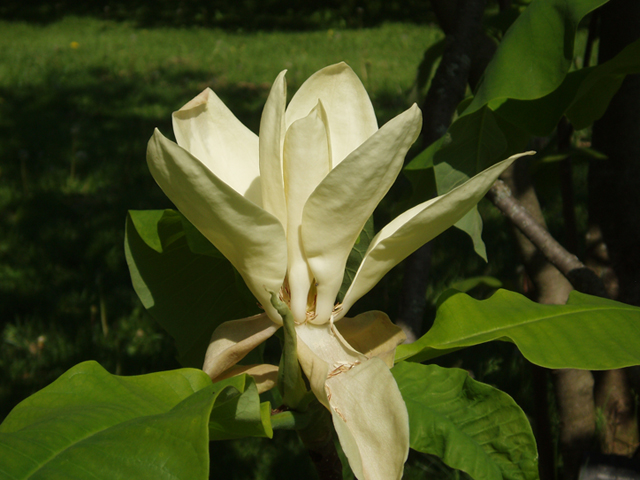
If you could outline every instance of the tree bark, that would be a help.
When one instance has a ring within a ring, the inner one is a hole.
[[[553,371],[552,379],[554,386],[560,422],[560,447],[564,463],[564,478],[577,478],[577,474],[584,449],[591,443],[595,430],[595,407],[593,399],[593,375],[588,371],[567,369]],[[536,299],[539,303],[552,304],[565,304],[572,287],[571,284],[559,270],[546,260],[544,256],[520,230],[514,229],[515,236],[527,273],[534,285]],[[546,223],[542,214],[538,200],[528,174],[529,159],[524,158],[519,160],[503,174],[502,178],[509,187],[515,197],[524,207],[540,226],[546,228]],[[547,406],[543,403],[537,406],[536,422],[539,426],[537,434],[540,458],[540,472],[542,480],[553,480],[555,476],[554,456],[551,446],[550,430],[544,422],[549,422]],[[546,370],[533,366],[536,388],[545,390],[539,393],[541,402],[546,398]]]

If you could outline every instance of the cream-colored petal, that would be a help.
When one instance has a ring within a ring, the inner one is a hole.
[[[174,132],[179,145],[200,160],[219,178],[239,193],[256,204],[261,206],[261,190],[259,174],[258,145],[258,137],[240,122],[211,89],[208,88],[172,115]]]
[[[377,130],[377,122],[371,101],[362,83],[350,67],[344,63],[340,63],[322,69],[307,79],[293,97],[286,111],[286,124],[288,128],[295,120],[305,117],[316,105],[320,98],[326,111],[329,124],[329,135],[332,152],[331,156],[334,167],[368,138]]]
[[[230,368],[218,376],[212,379],[213,383],[224,379],[243,374],[249,374],[254,380],[258,389],[258,393],[262,393],[271,389],[277,384],[278,368],[276,365],[266,364],[257,364],[255,365],[236,365]]]
[[[395,348],[405,340],[406,336],[400,327],[394,324],[384,312],[376,311],[369,311],[352,318],[344,318],[334,324],[347,343],[356,350],[368,358],[377,357],[382,359],[387,364],[388,368],[392,368],[394,364]]]
[[[282,155],[285,132],[285,113],[287,89],[285,77],[286,70],[279,74],[273,84],[262,114],[260,126],[259,141],[259,158],[263,208],[278,218],[286,229],[286,210],[283,179],[283,164]]]
[[[246,199],[216,176],[200,161],[188,152],[166,138],[156,129],[148,145],[147,162],[154,179],[178,209],[236,268],[251,291],[274,321],[281,321],[280,317],[271,304],[269,291],[279,291],[283,283],[287,265],[286,241],[283,228],[278,219]]]
[[[317,284],[317,302],[315,323],[323,323],[328,321],[333,309],[336,297],[342,283],[344,269],[350,252],[365,223],[395,180],[402,167],[405,154],[419,134],[421,125],[421,111],[415,105],[387,123],[339,165],[332,170],[311,195],[305,206],[302,223],[302,240],[309,265]]]
[[[338,316],[344,315],[355,302],[365,294],[392,268],[414,251],[454,224],[475,205],[480,201],[500,174],[516,159],[524,155],[529,155],[535,152],[527,152],[522,154],[515,155],[481,172],[463,184],[447,193],[416,206],[401,214],[381,230],[372,241],[367,251],[352,283],[343,300],[342,309]]]
[[[284,184],[287,207],[288,278],[291,297],[290,306],[296,322],[301,323],[306,320],[307,300],[312,278],[301,243],[300,235],[304,206],[314,189],[329,172],[330,168],[326,129],[322,117],[322,106],[319,102],[308,115],[294,122],[287,131],[284,143]]]
[[[320,402],[329,408],[325,390],[325,383],[330,373],[341,366],[346,365],[354,365],[367,360],[365,356],[356,351],[344,340],[339,332],[331,330],[330,324],[316,325],[308,323],[296,326],[298,357],[301,366],[310,384],[312,390]]]
[[[394,378],[383,360],[375,357],[352,368],[339,373],[327,380],[326,389],[334,425],[342,448],[356,477],[361,480],[398,480],[402,478],[403,468],[409,452],[409,419],[405,404]]]
[[[408,415],[402,397],[385,361],[375,356],[370,359],[353,349],[341,334],[327,325],[307,324],[296,326],[298,337],[298,357],[302,368],[309,381],[312,390],[318,399],[330,412],[343,449],[357,478],[364,480],[373,479],[400,479],[408,452],[409,442]],[[379,320],[365,316],[356,320],[355,324],[365,330]],[[373,342],[380,344],[380,350],[386,349],[379,340]],[[391,329],[382,326],[391,334]],[[377,348],[371,344],[372,352]],[[352,334],[355,327],[348,331]]]
[[[279,327],[270,320],[266,313],[246,318],[225,322],[218,326],[213,333],[205,357],[203,369],[211,378],[215,379],[235,365],[252,350],[272,336]]]

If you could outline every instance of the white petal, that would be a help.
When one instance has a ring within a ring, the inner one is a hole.
[[[333,421],[342,448],[356,477],[362,480],[398,480],[402,478],[403,467],[409,453],[409,419],[405,404],[394,378],[383,360],[375,357],[365,362],[328,379],[326,384]]]
[[[288,277],[291,296],[291,310],[297,323],[306,321],[307,299],[312,279],[301,243],[300,234],[304,206],[313,191],[330,170],[326,128],[322,120],[322,106],[319,102],[316,107],[305,117],[294,122],[287,131],[284,143],[284,181],[287,212]]]
[[[283,164],[282,155],[285,132],[285,126],[286,86],[285,75],[286,71],[282,71],[274,82],[262,114],[260,126],[259,143],[260,170],[262,193],[262,202],[263,208],[278,218],[286,229],[286,210],[283,181]]]
[[[447,193],[416,206],[400,215],[381,230],[372,241],[367,251],[352,283],[343,300],[342,310],[338,316],[344,315],[355,302],[365,294],[392,268],[418,248],[434,238],[459,220],[475,205],[479,202],[502,172],[516,159],[524,155],[531,155],[533,151],[513,156],[481,172],[463,184]]]
[[[286,123],[287,127],[297,119],[305,117],[315,106],[320,98],[326,111],[328,119],[332,162],[334,167],[368,138],[377,130],[377,122],[371,101],[362,83],[350,67],[344,63],[339,63],[322,69],[307,79],[293,97],[286,111]]]
[[[224,182],[239,193],[258,205],[261,205],[261,191],[259,175],[258,144],[258,137],[241,123],[216,95],[209,87],[172,115],[174,131],[178,144],[201,161]]]
[[[281,318],[271,304],[269,290],[277,292],[282,286],[286,272],[287,262],[286,241],[282,225],[278,219],[246,199],[216,176],[200,161],[188,152],[165,138],[157,129],[148,144],[147,161],[152,175],[164,192],[180,211],[236,268],[251,291],[274,321],[281,322]]]
[[[407,410],[396,383],[385,361],[375,356],[370,359],[353,349],[339,332],[332,330],[329,325],[313,325],[309,323],[295,327],[298,337],[298,359],[317,399],[330,411],[342,447],[357,478],[362,480],[377,479],[384,480],[401,478],[409,447],[409,427]],[[373,316],[365,315],[355,322],[349,333],[356,337],[358,332],[366,334],[373,324],[385,321],[374,312]],[[361,345],[372,353],[378,345],[379,353],[391,346],[377,334],[369,337],[372,342],[363,339]],[[394,339],[395,333],[383,325],[383,329]]]
[[[365,356],[354,350],[342,337],[339,333],[331,332],[329,324],[319,325],[313,325],[308,323],[296,326],[296,331],[298,338],[298,358],[301,366],[310,384],[312,390],[320,402],[329,408],[325,390],[325,383],[330,371],[341,365],[352,365],[368,360]]]
[[[203,371],[216,381],[226,377],[218,378],[245,357],[248,353],[273,335],[279,327],[270,320],[265,313],[242,319],[225,322],[218,326],[213,332],[210,343],[205,356]]]
[[[348,256],[365,223],[395,180],[402,167],[405,154],[419,134],[421,125],[421,112],[415,104],[405,112],[392,119],[328,174],[309,198],[305,206],[302,224],[302,240],[309,265],[317,284],[317,317],[313,323],[323,323],[328,321],[334,306],[335,299],[342,282],[344,270]]]

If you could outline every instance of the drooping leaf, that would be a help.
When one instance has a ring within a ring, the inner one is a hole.
[[[640,364],[640,308],[572,291],[566,305],[544,305],[536,303],[519,294],[505,290],[499,290],[488,300],[476,300],[463,293],[453,295],[443,302],[438,310],[434,324],[430,331],[413,344],[399,346],[396,352],[396,361],[407,359],[419,362],[462,348],[495,340],[504,340],[514,342],[526,358],[533,363],[548,368],[574,368],[594,370],[613,369]]]
[[[450,467],[466,472],[475,480],[536,480],[538,476],[536,443],[529,423],[524,413],[508,395],[495,388],[471,379],[465,370],[443,368],[435,365],[423,365],[401,362],[391,370],[403,396],[409,413],[410,429],[410,447],[418,451],[438,456]]]
[[[95,362],[85,362],[72,368],[50,385],[19,404],[0,426],[0,473],[4,478],[23,479],[75,479],[152,478],[172,480],[176,478],[208,479],[209,461],[208,445],[209,435],[208,422],[219,417],[211,407],[235,401],[235,411],[240,413],[224,419],[226,435],[232,435],[241,424],[231,423],[238,417],[240,421],[252,414],[253,404],[241,411],[237,406],[246,399],[237,388],[240,381],[213,384],[202,370],[184,369],[131,377],[121,377],[110,374]],[[256,391],[253,402],[260,402]]]
[[[125,252],[134,288],[145,307],[176,341],[180,361],[184,366],[201,367],[212,332],[223,321],[245,317],[259,312],[258,305],[240,277],[226,259],[213,254],[203,246],[202,240],[196,240],[198,254],[190,249],[198,233],[184,228],[186,219],[173,210],[160,211],[131,211],[127,219],[125,242]]]
[[[445,194],[497,161],[507,150],[507,141],[494,117],[493,113],[488,107],[484,107],[469,115],[462,117],[451,126],[448,133],[451,141],[434,153],[434,172],[438,194]],[[487,260],[486,249],[481,236],[482,230],[482,220],[476,206],[454,225],[469,235],[473,241],[474,249],[481,258]]]

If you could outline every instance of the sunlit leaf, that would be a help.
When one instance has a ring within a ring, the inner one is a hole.
[[[111,375],[95,362],[85,362],[74,367],[50,385],[19,404],[0,426],[0,456],[3,460],[0,472],[4,478],[23,479],[86,479],[141,478],[172,479],[179,478],[202,479],[209,478],[208,426],[212,406],[227,387],[212,385],[208,376],[200,370],[185,369],[132,377],[122,377]]]
[[[488,300],[476,300],[463,293],[455,294],[444,301],[438,310],[434,324],[430,331],[413,344],[399,346],[396,352],[396,361],[407,359],[419,362],[462,348],[495,340],[504,340],[514,342],[526,358],[533,363],[548,368],[574,368],[594,370],[612,369],[640,364],[640,308],[609,300],[572,291],[566,305],[545,305],[536,303],[519,294],[505,290],[499,290]]]
[[[422,365],[402,362],[391,369],[408,408],[410,424],[410,446],[415,450],[440,457],[450,467],[466,472],[475,480],[536,480],[538,476],[536,443],[529,423],[524,413],[508,395],[490,386],[471,379],[466,371],[457,369],[447,369],[434,365]]]

